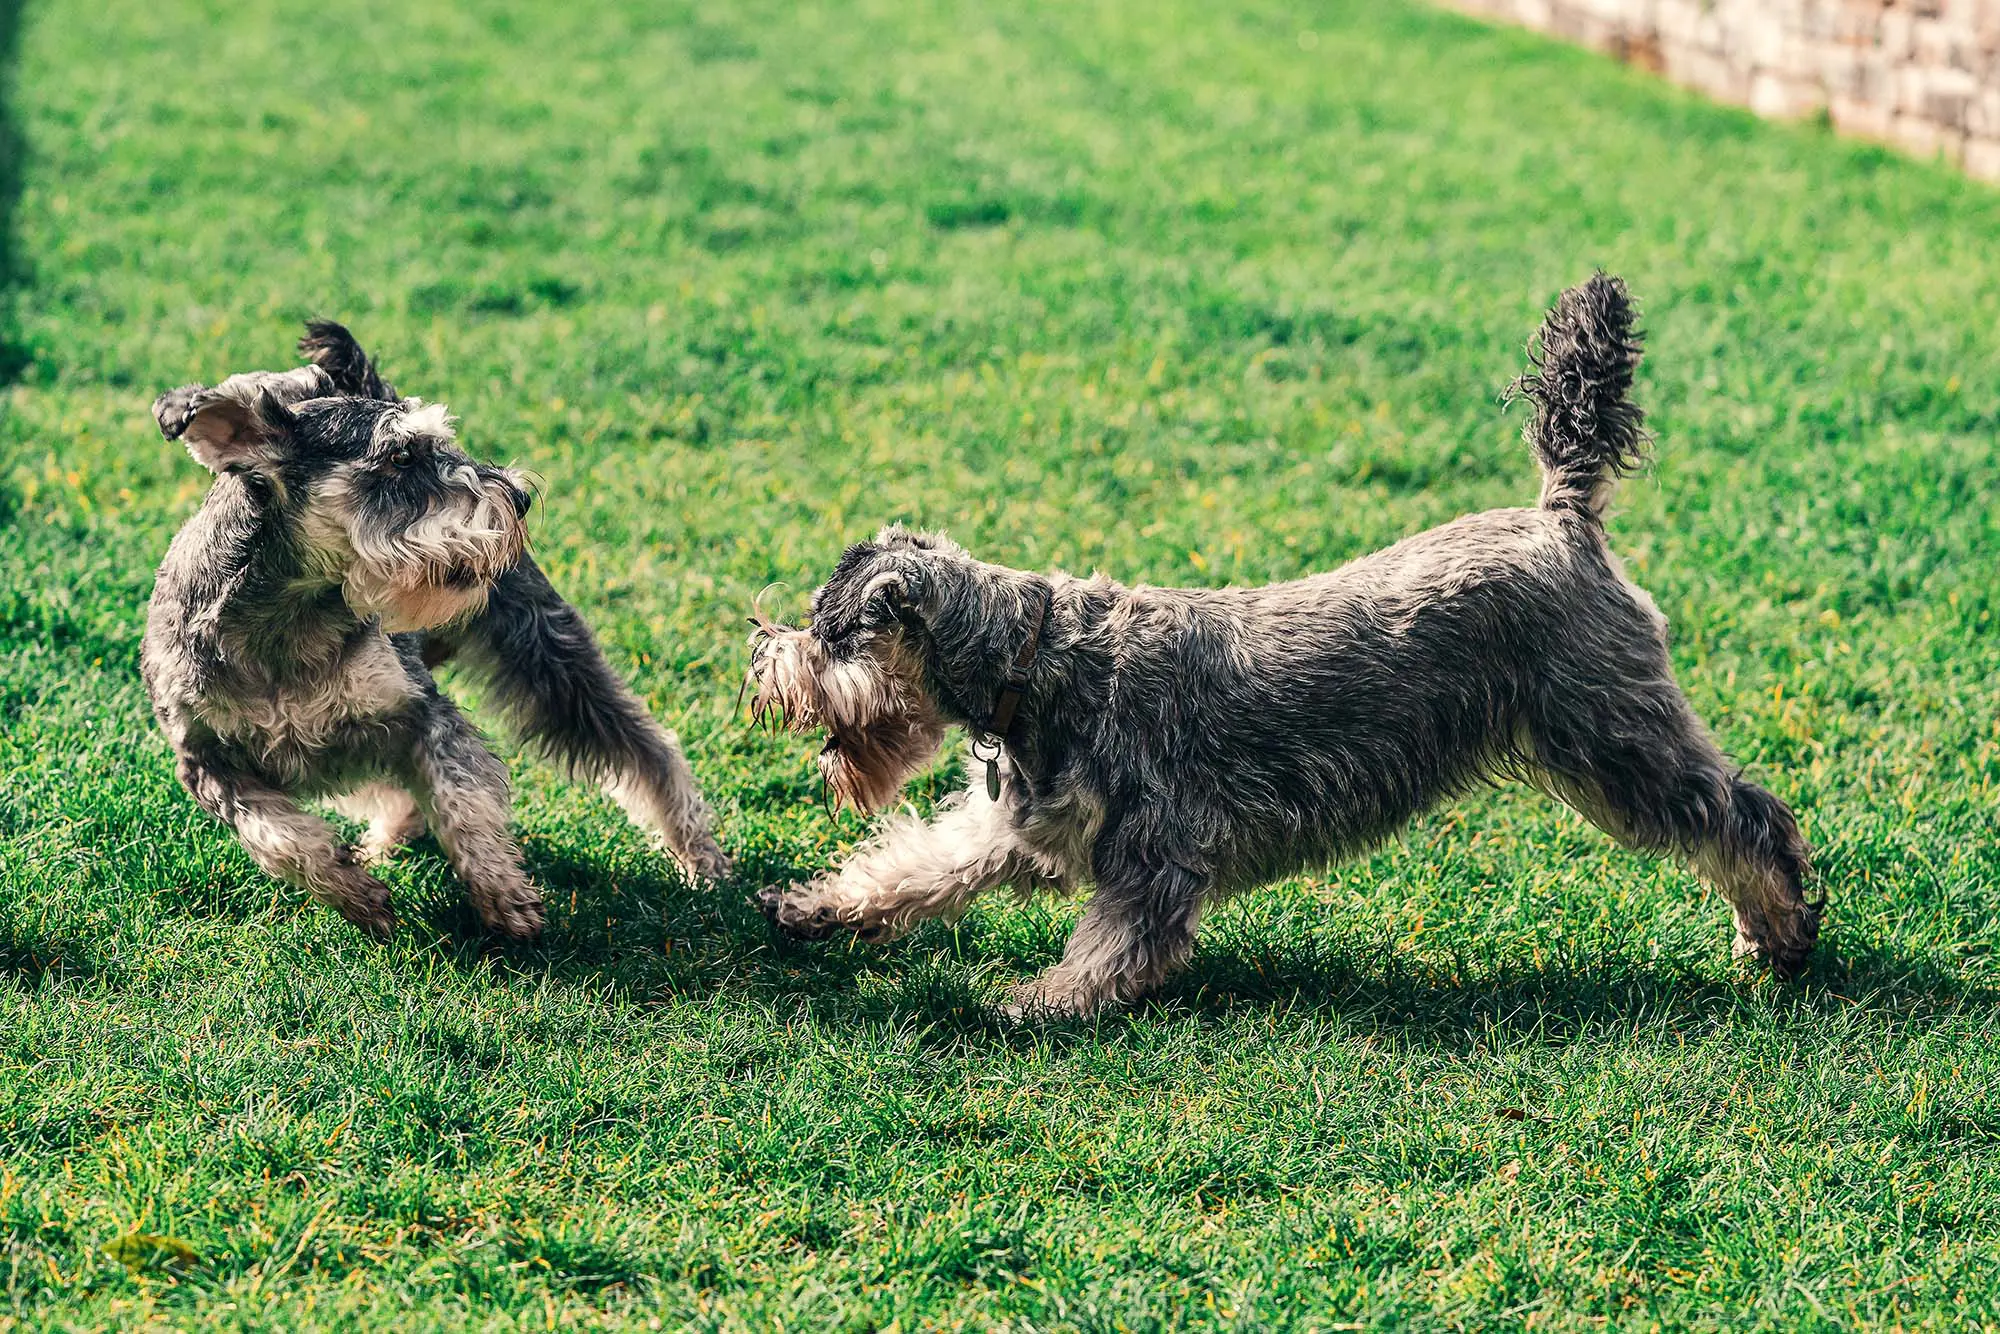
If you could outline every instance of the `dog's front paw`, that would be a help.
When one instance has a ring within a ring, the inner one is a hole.
[[[704,839],[691,848],[681,860],[694,877],[705,882],[718,883],[727,879],[733,871],[733,860],[713,839]]]
[[[1089,1018],[1102,1008],[1107,999],[1100,991],[1080,986],[1057,973],[1051,972],[1010,988],[998,1009],[1004,1018],[1017,1023]]]
[[[1779,979],[1791,979],[1801,972],[1816,946],[1825,904],[1801,900],[1779,915],[1750,916],[1739,911],[1733,952],[1736,957],[1753,957],[1764,962]]]
[[[805,890],[790,892],[771,886],[759,891],[755,901],[769,922],[791,940],[816,941],[823,940],[847,926],[830,905]]]
[[[482,923],[489,932],[515,943],[532,944],[541,938],[546,922],[546,909],[541,895],[530,886],[512,891],[494,902],[479,905]]]
[[[384,943],[394,935],[397,919],[391,903],[391,892],[388,885],[364,871],[353,848],[342,848],[339,853],[333,883],[316,887],[318,896],[330,905],[346,920],[374,940]]]

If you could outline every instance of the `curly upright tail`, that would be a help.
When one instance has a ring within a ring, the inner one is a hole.
[[[1523,435],[1535,451],[1543,473],[1542,508],[1569,511],[1594,522],[1600,521],[1618,477],[1643,463],[1652,436],[1643,428],[1643,411],[1627,397],[1641,356],[1641,336],[1634,328],[1635,311],[1624,281],[1600,271],[1585,283],[1564,292],[1544,320],[1530,358],[1534,367],[1510,386],[1509,397],[1526,396],[1535,406]]]

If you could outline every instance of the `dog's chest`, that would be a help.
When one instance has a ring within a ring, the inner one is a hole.
[[[199,709],[205,723],[219,736],[240,742],[255,752],[272,756],[285,752],[308,753],[320,750],[360,725],[383,722],[405,711],[422,692],[387,639],[375,634],[350,647],[329,669],[299,680],[237,679],[234,689],[210,694]]]

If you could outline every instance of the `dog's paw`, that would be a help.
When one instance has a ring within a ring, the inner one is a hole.
[[[375,868],[384,866],[391,862],[404,845],[400,841],[379,840],[370,833],[354,846],[352,854],[357,863],[365,867]]]
[[[792,894],[775,886],[768,886],[756,895],[755,902],[768,921],[789,939],[800,941],[817,941],[827,939],[844,925],[831,908],[822,901],[817,902],[804,895]]]
[[[728,879],[733,871],[733,860],[713,839],[704,839],[680,859],[692,876],[699,880],[711,883],[719,883]]]
[[[482,922],[490,933],[515,943],[532,944],[541,938],[546,922],[546,908],[541,895],[530,887],[524,891],[517,890],[490,904],[480,905]]]
[[[340,869],[337,883],[323,888],[319,895],[346,920],[372,939],[384,943],[394,935],[397,924],[389,886],[362,869],[355,849],[343,848],[337,865]]]
[[[1739,914],[1733,952],[1737,958],[1753,958],[1765,964],[1778,978],[1788,980],[1800,975],[1816,946],[1824,908],[1823,902],[1799,901],[1784,915],[1750,920]]]
[[[1079,989],[1062,979],[1044,975],[1010,988],[997,1009],[1002,1018],[1015,1023],[1030,1023],[1090,1018],[1100,1011],[1106,1001],[1102,996]]]

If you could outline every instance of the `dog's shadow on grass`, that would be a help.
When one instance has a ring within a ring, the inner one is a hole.
[[[0,989],[10,985],[26,992],[36,992],[45,982],[61,980],[86,981],[108,978],[109,973],[95,956],[88,941],[64,935],[46,933],[10,919],[0,912]]]
[[[792,1005],[833,1026],[891,1024],[916,1034],[920,1042],[1003,1049],[1112,1040],[1166,1023],[1231,1024],[1252,1013],[1326,1019],[1457,1050],[1516,1036],[1561,1046],[1617,1031],[1709,1027],[1734,1022],[1811,1021],[1856,1011],[1913,1022],[1969,1014],[2000,1021],[2000,990],[1972,982],[1941,962],[1829,939],[1800,981],[1784,984],[1745,964],[1710,970],[1704,960],[1633,956],[1613,947],[1579,958],[1453,960],[1418,956],[1360,931],[1268,944],[1240,931],[1210,943],[1151,1000],[1089,1020],[1009,1021],[997,1007],[1005,986],[1055,962],[1063,932],[1058,923],[1034,945],[970,920],[964,930],[933,923],[898,944],[872,945],[838,939],[808,946],[779,938],[750,901],[751,885],[794,879],[803,869],[772,859],[746,858],[733,882],[716,888],[692,888],[657,858],[600,858],[542,846],[530,849],[530,866],[555,908],[550,934],[538,948],[500,950],[512,969],[603,986],[643,1001],[739,994]],[[432,924],[460,943],[454,952],[466,960],[490,957],[497,947],[481,945],[468,908],[440,903]]]
[[[1552,1043],[1586,1040],[1612,1029],[1711,1027],[1741,1019],[1810,1021],[1854,1011],[1908,1021],[1968,1013],[2000,1020],[2000,989],[1969,982],[1954,970],[1924,958],[1905,957],[1871,946],[1845,949],[1826,941],[1802,977],[1788,983],[1745,963],[1712,972],[1693,959],[1636,958],[1613,951],[1583,959],[1444,961],[1413,958],[1383,943],[1346,942],[1205,953],[1163,990],[1157,1004],[1218,1018],[1257,1008],[1318,1010],[1337,1014],[1345,1021],[1462,1048],[1490,1041],[1496,1036],[1531,1036]]]
[[[717,886],[691,884],[655,852],[588,854],[565,847],[531,842],[525,850],[528,869],[550,905],[550,926],[539,946],[523,949],[483,943],[469,906],[438,902],[428,924],[481,956],[499,949],[514,967],[571,980],[607,981],[634,994],[695,996],[743,985],[763,992],[832,997],[847,991],[870,964],[864,951],[836,948],[809,949],[779,939],[752,901],[752,886],[793,879],[804,870],[769,858],[744,857],[731,881]]]

